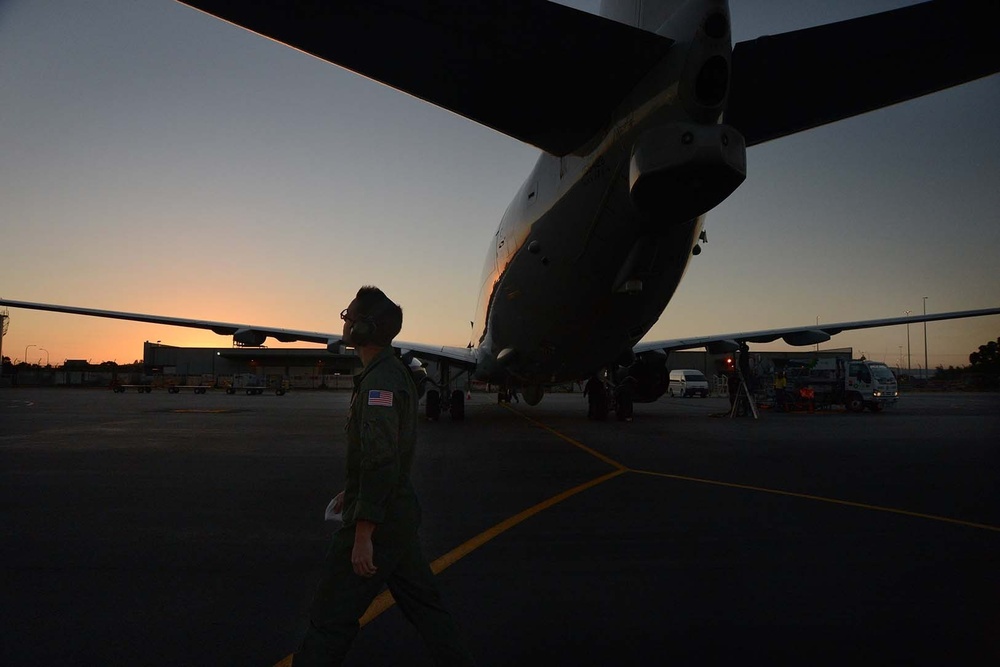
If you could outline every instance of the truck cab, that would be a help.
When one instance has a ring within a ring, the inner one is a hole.
[[[845,390],[845,407],[853,411],[860,412],[866,407],[872,411],[877,412],[890,405],[894,405],[898,399],[898,387],[896,378],[889,367],[885,363],[862,360],[855,361],[849,361]]]
[[[788,388],[794,391],[809,389],[819,405],[843,405],[848,411],[861,412],[866,408],[877,413],[887,406],[894,405],[898,399],[898,387],[896,379],[890,368],[886,364],[863,359],[853,360],[846,357],[838,357],[816,360],[789,360],[787,368]]]

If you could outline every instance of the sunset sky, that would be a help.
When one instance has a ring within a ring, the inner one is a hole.
[[[451,345],[467,344],[482,262],[499,217],[535,162],[537,149],[414,98],[167,0],[0,0],[0,295],[4,298],[321,331],[340,331],[338,314],[361,284],[377,284],[405,308],[404,340]],[[708,245],[691,264],[682,286],[646,340],[919,313],[948,311],[1000,306],[1000,77],[996,76],[749,149],[747,182],[706,218]],[[2,353],[16,360],[57,364],[67,359],[128,362],[142,357],[143,340],[190,346],[227,346],[230,340],[208,332],[12,309]],[[735,42],[912,4],[899,1],[730,1]],[[927,324],[930,365],[964,365],[976,347],[1000,336],[1000,316]],[[847,347],[894,365],[908,352],[906,326],[837,335],[823,347]],[[923,365],[923,325],[910,325],[913,366]],[[563,3],[596,12],[596,1]]]

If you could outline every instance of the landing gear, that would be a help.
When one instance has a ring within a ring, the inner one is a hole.
[[[465,413],[465,394],[460,390],[454,390],[451,394],[450,411],[451,417],[453,421],[464,421]]]
[[[426,405],[426,416],[429,421],[435,421],[439,420],[441,411],[440,393],[436,390],[428,390],[425,397]]]
[[[584,388],[584,395],[588,401],[588,419],[603,421],[608,417],[610,399],[607,386],[599,375],[594,375],[589,378]]]
[[[450,367],[445,363],[440,364],[440,382],[436,384],[436,388],[426,391],[425,398],[425,406],[426,418],[430,421],[439,421],[442,411],[449,411],[452,421],[464,421],[465,415],[465,395],[460,389],[450,390]]]

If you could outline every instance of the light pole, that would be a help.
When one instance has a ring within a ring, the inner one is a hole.
[[[33,347],[37,347],[37,346],[33,344],[28,344],[30,345],[26,345],[24,355],[24,363],[28,364],[27,358],[27,354],[28,348]]]
[[[926,319],[923,324],[924,330],[925,363],[924,366],[925,371],[925,375],[929,375],[928,357],[927,348],[927,336]],[[926,301],[928,297],[924,295],[923,300],[923,313],[926,317]],[[930,379],[928,376],[924,379]]]
[[[908,376],[912,376],[912,364],[910,342],[910,332],[909,323],[908,321],[906,326],[907,336],[908,363]],[[911,316],[911,311],[909,310],[904,311],[906,316]]]
[[[47,349],[43,348],[39,348],[39,350],[45,352],[46,354],[46,366],[49,366],[49,352]]]

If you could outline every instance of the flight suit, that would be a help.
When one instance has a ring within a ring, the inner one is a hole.
[[[294,659],[294,667],[313,665],[340,665],[359,630],[359,619],[385,584],[406,617],[418,630],[438,665],[470,665],[475,664],[438,592],[434,576],[420,548],[418,530],[422,513],[409,477],[415,449],[418,393],[410,372],[388,347],[384,349],[354,378],[354,389],[347,428],[347,468],[343,510],[344,524],[335,535],[327,556],[327,571],[317,591],[310,611],[310,626]],[[367,520],[377,524],[372,537],[376,573],[369,578],[354,574],[351,557],[358,520]]]

